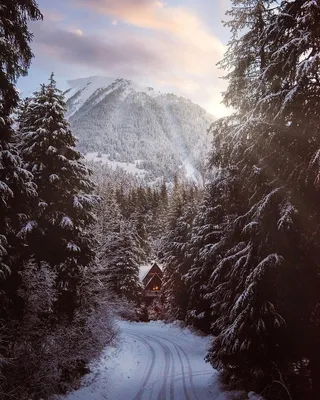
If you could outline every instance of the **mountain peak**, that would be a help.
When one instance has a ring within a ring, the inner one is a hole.
[[[91,153],[98,152],[106,155],[108,160],[120,163],[131,163],[135,165],[138,160],[140,168],[149,172],[151,178],[164,177],[171,179],[179,170],[194,171],[199,170],[199,164],[204,158],[208,140],[206,132],[215,118],[199,106],[184,98],[171,93],[162,93],[151,88],[123,78],[115,78],[95,76],[68,81],[70,88],[66,93],[68,111],[67,116],[74,131],[79,138],[78,146],[83,153]]]
[[[69,111],[67,115],[69,118],[77,112],[97,91],[101,91],[109,89],[113,91],[120,88],[132,91],[144,93],[154,96],[161,95],[161,92],[157,92],[151,87],[144,86],[130,80],[118,77],[96,76],[92,76],[87,78],[82,78],[66,81],[70,87],[64,94],[66,99],[69,104]],[[72,107],[70,107],[70,103],[72,103]]]

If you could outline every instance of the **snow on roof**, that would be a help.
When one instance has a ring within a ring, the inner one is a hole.
[[[143,280],[146,276],[149,271],[152,267],[154,265],[155,261],[152,262],[152,263],[145,265],[140,266],[139,275],[140,281],[144,281]],[[158,262],[157,264],[161,270],[162,270],[161,264],[160,266]]]
[[[139,275],[140,280],[142,281],[144,279],[151,267],[151,265],[147,264],[149,265],[144,265],[140,266]]]

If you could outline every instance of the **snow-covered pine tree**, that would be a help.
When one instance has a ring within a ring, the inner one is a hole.
[[[111,243],[118,238],[124,219],[116,199],[115,188],[115,184],[111,181],[102,183],[97,187],[99,195],[101,196],[101,201],[97,209],[97,220],[93,227],[93,233],[96,240],[97,247],[96,250],[96,254],[98,262],[104,269],[101,278],[101,280],[106,287],[108,286],[108,259],[105,254],[110,244]]]
[[[230,171],[243,186],[238,193],[239,205],[237,215],[230,215],[225,237],[226,248],[219,254],[220,259],[210,278],[212,310],[221,316],[214,322],[214,330],[218,333],[208,357],[214,366],[224,370],[228,379],[242,386],[253,385],[268,398],[272,398],[274,391],[281,392],[281,398],[292,398],[298,392],[295,383],[301,359],[309,359],[312,378],[313,399],[319,398],[320,389],[316,379],[319,374],[319,322],[309,328],[319,301],[319,257],[318,226],[313,222],[319,218],[318,191],[319,118],[316,111],[319,107],[319,4],[314,1],[279,2],[234,0],[229,25],[234,33],[222,66],[232,69],[229,74],[230,84],[225,96],[225,103],[234,107],[234,115],[215,124],[214,137],[213,166]]]
[[[127,208],[128,210],[128,217],[132,222],[136,229],[137,236],[140,243],[140,247],[143,251],[146,258],[150,253],[150,247],[147,226],[148,213],[150,209],[151,203],[148,201],[147,190],[140,186],[136,190],[134,189],[131,190],[128,196]]]
[[[28,20],[40,20],[42,16],[34,0],[13,0],[1,5],[0,12],[0,23],[2,34],[0,46],[1,59],[0,74],[0,128],[1,132],[0,145],[0,272],[3,278],[9,272],[8,259],[8,249],[16,239],[16,234],[22,223],[26,223],[28,219],[27,211],[25,206],[29,198],[36,196],[35,187],[32,182],[32,175],[23,169],[20,157],[16,148],[11,115],[17,105],[19,97],[14,85],[19,77],[27,74],[27,70],[31,62],[32,54],[30,47],[32,36],[28,29]]]
[[[188,304],[187,309],[186,322],[206,332],[210,332],[211,324],[217,317],[210,307],[212,300],[210,296],[212,289],[210,286],[210,278],[227,244],[225,240],[230,216],[234,214],[238,208],[237,203],[233,201],[232,180],[230,174],[225,171],[215,171],[215,178],[211,183],[207,184],[202,200],[197,208],[197,212],[192,225],[192,230],[188,245],[188,249],[192,263],[189,271],[183,278],[188,288]]]
[[[197,193],[193,187],[182,187],[176,181],[168,211],[168,221],[165,235],[162,239],[162,261],[164,265],[163,288],[163,298],[164,308],[167,318],[183,320],[186,318],[188,298],[187,286],[182,277],[189,271],[193,259],[190,256],[188,247],[191,231],[192,223],[195,215],[197,203]]]
[[[108,235],[111,233],[119,233],[121,225],[123,218],[120,208],[117,202],[115,190],[115,186],[114,182],[109,182],[103,187],[99,186],[98,192],[102,199],[97,210],[97,221],[96,225],[98,228],[97,232],[99,232],[98,236],[100,241],[107,240],[108,242]]]
[[[0,367],[4,365],[9,352],[9,346],[5,345],[3,341],[9,334],[14,336],[14,332],[8,328],[7,323],[12,314],[21,316],[21,301],[17,292],[20,282],[19,270],[23,268],[23,261],[17,262],[17,258],[20,258],[20,242],[17,234],[21,227],[28,219],[28,200],[36,197],[36,189],[32,181],[32,175],[24,169],[16,147],[11,115],[17,105],[19,97],[15,85],[19,77],[26,75],[32,56],[30,45],[32,36],[28,29],[28,20],[41,20],[42,16],[36,3],[32,0],[13,0],[2,3],[0,9],[0,28],[1,32],[0,51],[1,57],[0,74],[0,216],[0,318],[2,322],[0,332],[0,339],[2,343],[0,354]],[[3,374],[0,373],[0,396],[2,397]]]
[[[140,242],[134,225],[129,221],[121,221],[120,232],[111,232],[109,235],[109,241],[105,244],[104,249],[105,266],[107,279],[108,284],[111,290],[119,296],[136,303],[139,303],[142,292],[142,285],[139,279],[139,267],[145,256],[140,246]]]
[[[154,188],[153,193],[150,210],[147,223],[148,225],[148,231],[150,235],[152,243],[151,246],[157,258],[161,249],[161,238],[165,229],[167,219],[168,201],[167,183],[163,182],[160,187]]]
[[[76,141],[64,116],[65,110],[65,104],[63,94],[57,87],[52,74],[48,85],[42,85],[40,91],[36,92],[26,108],[20,113],[19,126],[21,141],[21,153],[27,169],[33,174],[38,190],[40,201],[39,207],[34,210],[33,221],[26,224],[19,234],[27,236],[31,251],[37,262],[45,261],[53,266],[58,266],[58,279],[63,295],[68,297],[60,302],[64,302],[72,311],[77,282],[80,278],[82,268],[94,260],[94,251],[91,236],[88,232],[88,227],[94,220],[93,210],[98,201],[98,197],[92,194],[94,186],[89,178],[90,172],[81,159],[81,155],[75,148]],[[35,227],[29,235],[30,228]]]

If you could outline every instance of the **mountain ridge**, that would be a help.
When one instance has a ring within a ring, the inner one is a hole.
[[[122,162],[134,162],[139,159],[141,167],[149,172],[151,179],[161,176],[171,179],[183,165],[191,166],[194,170],[198,170],[208,146],[207,130],[215,118],[201,107],[190,100],[171,93],[164,93],[123,78],[112,78],[96,76],[68,81],[70,88],[65,93],[68,111],[66,115],[73,130],[79,139],[78,146],[83,153],[96,152],[108,154],[111,160]]]

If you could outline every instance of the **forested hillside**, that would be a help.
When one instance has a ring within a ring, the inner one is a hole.
[[[195,180],[201,181],[201,171],[203,167],[203,161],[208,151],[209,138],[206,132],[215,118],[201,107],[184,98],[171,93],[167,94],[159,92],[149,87],[144,87],[128,80],[95,76],[68,82],[72,88],[66,92],[68,110],[67,115],[72,128],[79,140],[77,146],[84,153],[98,152],[109,155],[111,161],[134,163],[138,160],[139,168],[149,171],[146,179],[153,181],[159,177],[171,181],[179,167],[185,175],[190,175]]]

